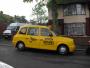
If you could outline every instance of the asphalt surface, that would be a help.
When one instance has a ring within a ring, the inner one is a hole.
[[[79,51],[74,54],[75,55],[64,56],[58,55],[54,52],[50,52],[49,50],[49,52],[45,51],[32,49],[28,49],[23,52],[18,51],[13,47],[11,46],[13,45],[8,44],[10,45],[1,45],[0,43],[0,61],[4,62],[14,67],[15,68],[90,68],[90,56],[88,56],[83,52],[85,51]]]

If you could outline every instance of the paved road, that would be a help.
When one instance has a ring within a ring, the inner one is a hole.
[[[26,51],[22,52],[17,51],[16,49],[11,46],[1,45],[0,46],[0,61],[4,62],[16,68],[90,68],[90,56],[86,56],[85,53],[81,52],[77,52],[75,55],[71,56],[65,56],[57,55],[57,54],[53,52],[49,52],[37,50],[33,50],[27,49]]]

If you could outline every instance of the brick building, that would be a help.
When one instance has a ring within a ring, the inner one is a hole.
[[[56,3],[58,7],[57,6],[57,11],[58,15],[57,19],[60,27],[59,30],[62,34],[70,36],[71,35],[85,36],[88,35],[90,36],[90,0],[56,0]],[[53,18],[52,17],[53,14],[51,13],[53,12],[51,8],[48,8],[49,20],[50,21],[52,21]]]

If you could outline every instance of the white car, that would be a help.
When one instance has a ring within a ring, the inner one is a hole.
[[[15,33],[19,30],[20,26],[24,25],[26,23],[11,23],[6,29],[5,31],[4,29],[3,36],[4,38],[11,39],[14,34],[17,34]]]

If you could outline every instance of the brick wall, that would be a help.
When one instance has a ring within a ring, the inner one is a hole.
[[[86,49],[87,48],[89,44],[88,41],[90,40],[90,36],[74,36],[70,38],[73,38],[77,47],[77,49]]]

